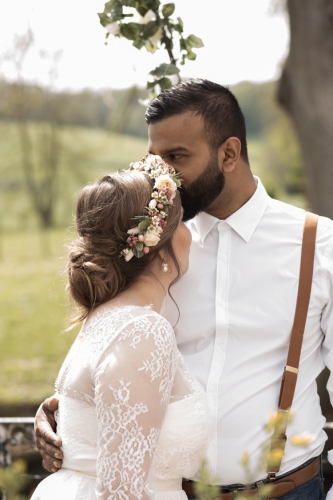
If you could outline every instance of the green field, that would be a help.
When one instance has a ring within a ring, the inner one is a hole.
[[[76,191],[87,182],[100,177],[103,173],[125,167],[132,161],[142,158],[146,151],[146,140],[106,133],[105,131],[71,127],[62,129],[63,141],[68,144],[60,169],[60,193],[57,208],[57,229],[42,232],[38,231],[37,220],[30,206],[29,200],[20,183],[22,179],[19,150],[15,124],[0,124],[0,188],[7,185],[9,180],[18,182],[18,189],[1,189],[0,209],[1,213],[0,224],[0,403],[37,403],[53,392],[55,378],[62,361],[77,332],[62,333],[67,324],[69,314],[67,298],[64,291],[66,279],[62,273],[65,266],[65,250],[63,246],[73,235],[67,228],[72,224],[72,215]],[[269,182],[270,173],[263,161],[264,144],[260,141],[250,141],[249,148],[252,171],[263,178],[264,183]],[[281,197],[297,205],[305,205],[301,197],[287,198],[282,192]],[[43,125],[32,125],[32,134],[36,134]]]
[[[0,403],[37,403],[54,391],[54,381],[62,361],[77,332],[62,333],[67,324],[69,314],[67,298],[64,291],[66,278],[62,273],[65,266],[65,254],[64,243],[74,236],[66,229],[72,225],[72,216],[77,191],[85,184],[98,178],[107,172],[127,167],[131,161],[140,159],[147,151],[147,140],[109,133],[105,131],[78,127],[67,127],[62,130],[62,140],[65,144],[64,152],[59,169],[59,200],[57,204],[56,221],[58,228],[48,231],[39,232],[37,219],[32,209],[30,201],[24,189],[16,124],[0,123],[0,399]],[[34,138],[42,129],[43,125],[31,124],[31,133]],[[13,185],[14,189],[5,189],[9,185]]]

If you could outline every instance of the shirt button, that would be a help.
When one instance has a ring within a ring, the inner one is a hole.
[[[224,345],[224,341],[223,340],[219,340],[218,343],[219,346],[223,346]]]
[[[213,392],[215,391],[215,386],[213,385],[210,386],[210,391]]]
[[[221,261],[225,261],[226,260],[226,256],[227,255],[224,254],[220,255],[220,259]]]
[[[224,308],[226,304],[224,300],[220,299],[218,302],[220,306]]]

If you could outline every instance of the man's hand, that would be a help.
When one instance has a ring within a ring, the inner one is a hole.
[[[57,397],[53,395],[53,397],[46,399],[39,408],[36,414],[35,423],[35,434],[37,447],[43,459],[42,464],[45,469],[50,472],[56,472],[62,465],[63,452],[59,448],[62,443],[60,437],[55,434],[56,426],[54,415],[55,410],[58,408],[59,401]]]

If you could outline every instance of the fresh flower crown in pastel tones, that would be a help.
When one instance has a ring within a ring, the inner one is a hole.
[[[124,257],[127,262],[134,256],[139,258],[149,253],[150,248],[158,244],[163,230],[167,223],[167,219],[169,207],[173,205],[173,199],[175,198],[177,190],[181,185],[180,179],[174,168],[163,161],[161,157],[157,155],[148,154],[140,161],[130,164],[129,170],[140,171],[147,173],[154,181],[154,185],[151,195],[151,199],[149,203],[140,214],[134,217],[135,222],[135,226],[127,231],[129,235],[126,241],[128,245],[121,245],[119,257]]]

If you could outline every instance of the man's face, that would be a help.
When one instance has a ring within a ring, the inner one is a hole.
[[[217,152],[212,152],[203,135],[203,119],[191,112],[169,117],[150,125],[148,131],[149,139],[148,146],[149,152],[160,156],[177,171],[181,174],[182,182],[181,197],[184,210],[184,221],[192,218],[198,213],[205,210],[221,192],[224,186],[224,177],[218,166]]]

